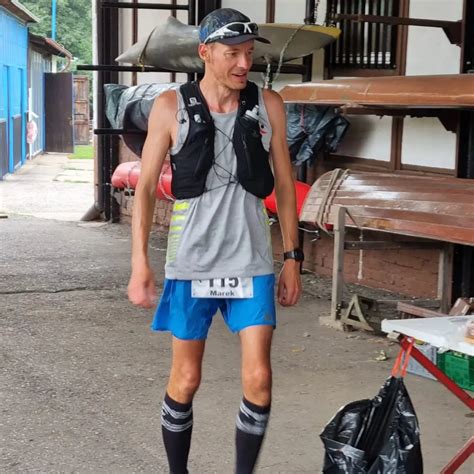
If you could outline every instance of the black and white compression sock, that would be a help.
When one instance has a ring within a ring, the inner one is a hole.
[[[163,440],[168,459],[170,471],[171,474],[188,474],[187,465],[190,447],[193,422],[192,402],[183,404],[171,399],[167,393],[163,402],[161,419]]]
[[[236,423],[236,474],[251,474],[255,467],[264,437],[270,414],[270,406],[263,407],[254,404],[243,398],[237,418]]]

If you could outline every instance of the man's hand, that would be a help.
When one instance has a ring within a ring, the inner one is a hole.
[[[301,294],[302,288],[300,274],[300,263],[292,259],[289,259],[284,262],[284,265],[279,277],[277,298],[280,305],[285,306],[291,306],[297,303]]]
[[[128,286],[128,297],[131,302],[136,305],[145,308],[152,308],[156,303],[157,296],[154,276],[149,266],[146,265],[137,270],[133,270]]]

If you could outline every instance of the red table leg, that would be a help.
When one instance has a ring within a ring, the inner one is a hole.
[[[443,469],[440,474],[452,474],[468,459],[470,455],[474,454],[474,437],[471,437],[469,441],[466,444],[447,465]]]
[[[418,362],[440,382],[466,405],[472,410],[474,410],[474,398],[470,396],[467,392],[462,389],[453,381],[448,377],[421,352],[414,347],[412,347],[411,356]],[[403,337],[400,342],[400,343],[405,350],[410,346],[409,338]]]
[[[414,347],[411,348],[411,356],[418,362],[428,371],[452,393],[457,397],[472,410],[474,410],[474,398],[470,396],[467,392],[462,389],[452,380],[448,377],[422,353]],[[446,466],[441,472],[441,474],[453,474],[474,452],[474,437],[471,437],[467,443]],[[412,343],[412,339],[405,336],[400,341],[401,346],[406,350]]]

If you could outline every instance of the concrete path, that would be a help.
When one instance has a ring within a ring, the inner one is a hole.
[[[0,184],[0,197],[7,197],[0,208],[10,216],[0,220],[0,473],[46,472],[151,473],[168,472],[160,435],[160,405],[165,390],[170,360],[170,339],[168,335],[149,331],[152,312],[133,308],[126,299],[130,254],[130,227],[118,224],[63,222],[81,214],[80,201],[92,201],[91,184],[62,182],[44,178],[47,169],[56,177],[67,175],[63,159],[59,164],[39,162],[26,179],[27,169]],[[357,332],[343,334],[319,325],[318,318],[328,314],[330,299],[330,281],[305,275],[306,292],[298,307],[279,310],[273,355],[274,373],[274,400],[270,426],[258,473],[320,473],[324,455],[318,433],[343,404],[375,395],[389,373],[398,348],[386,339]],[[220,317],[216,317],[207,345],[202,385],[194,404],[195,418],[190,473],[233,473],[233,442],[235,418],[241,396],[238,339],[228,332]],[[436,473],[474,432],[474,419],[466,417],[467,409],[436,382],[408,375],[407,384],[421,424],[425,473]],[[162,281],[166,236],[155,233],[151,239],[152,259],[159,287]],[[87,186],[88,197],[56,196],[44,201],[44,185],[72,191],[74,186]],[[474,459],[460,473],[474,473]],[[390,356],[387,361],[376,361],[382,349]],[[53,221],[31,216],[55,216]]]
[[[15,173],[7,176],[0,183],[0,213],[8,214],[27,215],[42,218],[70,221],[78,221],[92,205],[94,201],[93,174],[94,161],[86,159],[70,159],[64,154],[43,154],[28,162]]]

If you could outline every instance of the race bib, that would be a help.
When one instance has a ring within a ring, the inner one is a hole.
[[[193,280],[191,286],[192,297],[199,298],[253,298],[253,277],[243,278],[232,277],[234,278],[217,278],[206,280]]]

